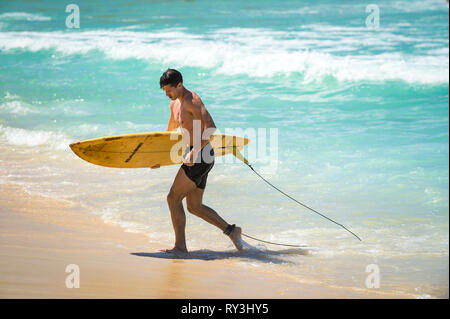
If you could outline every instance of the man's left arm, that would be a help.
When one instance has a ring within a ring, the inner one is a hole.
[[[202,149],[210,140],[212,136],[216,130],[216,126],[212,118],[201,101],[199,102],[194,102],[191,109],[194,120],[200,120],[202,128],[201,145]]]
[[[209,142],[212,135],[215,131],[216,127],[211,117],[201,101],[195,101],[186,108],[192,115],[194,121],[200,121],[202,129],[201,132],[201,144],[199,149],[197,150],[195,140],[193,147],[191,151],[187,156],[185,160],[185,165],[191,166],[197,161],[198,155],[203,147]]]
[[[202,142],[202,147],[204,146],[203,143],[203,137],[205,142],[204,143],[205,145],[209,142],[212,136],[215,132],[216,131],[216,127],[214,122],[211,116],[204,106],[202,104],[201,112],[202,110],[202,119],[204,120],[205,124],[205,130],[203,131]]]

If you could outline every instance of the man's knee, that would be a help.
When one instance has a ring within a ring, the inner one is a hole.
[[[200,212],[201,208],[201,204],[197,204],[187,201],[187,209],[190,213],[194,215],[198,215]]]
[[[169,205],[171,204],[175,204],[179,203],[183,200],[183,196],[182,196],[179,194],[178,194],[171,189],[168,195],[167,196],[167,201]]]

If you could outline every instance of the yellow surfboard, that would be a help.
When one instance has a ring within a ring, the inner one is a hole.
[[[181,132],[174,131],[168,132],[160,132],[135,133],[96,138],[82,141],[70,144],[72,151],[81,158],[93,164],[109,167],[120,168],[142,168],[154,166],[158,164],[161,166],[179,164],[183,162],[183,156],[186,145],[183,145]],[[222,156],[228,154],[235,154],[251,141],[246,138],[222,134],[213,134],[210,141],[216,156]]]

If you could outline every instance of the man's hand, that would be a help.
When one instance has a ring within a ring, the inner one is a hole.
[[[160,164],[157,164],[153,166],[152,165],[151,169],[155,169],[160,168]]]
[[[192,166],[196,163],[195,162],[197,156],[194,157],[194,147],[188,154],[184,160],[184,164],[188,166]]]

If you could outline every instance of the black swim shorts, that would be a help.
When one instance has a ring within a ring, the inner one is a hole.
[[[201,189],[205,189],[208,174],[214,165],[214,151],[210,143],[207,143],[202,149],[198,155],[199,157],[192,167],[185,164],[181,166],[188,177],[190,179],[195,183],[197,187]],[[189,146],[186,150],[184,157],[192,150],[193,146]]]

